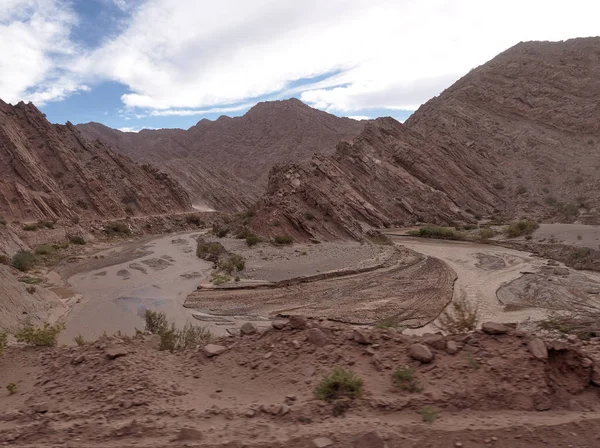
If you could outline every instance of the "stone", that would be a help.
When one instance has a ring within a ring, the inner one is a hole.
[[[413,359],[417,360],[424,363],[428,363],[433,360],[434,356],[430,349],[425,345],[416,343],[409,346],[408,351],[409,356]]]
[[[227,350],[227,348],[223,346],[214,344],[209,344],[204,347],[204,351],[207,356],[210,357],[218,356]]]
[[[372,431],[367,433],[358,436],[354,441],[353,446],[355,448],[386,448],[387,446],[384,440],[381,436],[377,431]]]
[[[444,336],[437,334],[429,334],[431,335],[426,335],[422,337],[422,342],[436,349],[441,350],[445,350],[446,348],[446,341],[444,337]]]
[[[312,328],[308,330],[307,340],[312,344],[319,347],[323,347],[329,344],[330,342],[326,335],[318,328]]]
[[[371,343],[370,339],[368,334],[363,331],[356,329],[353,332],[353,340],[360,344],[366,345]]]
[[[333,446],[333,442],[331,439],[324,437],[319,437],[314,439],[313,440],[313,446],[316,448],[324,448]]]
[[[312,377],[316,372],[315,368],[311,365],[306,365],[300,369],[300,374],[306,377]]]
[[[569,410],[573,411],[574,412],[581,412],[585,411],[585,409],[578,401],[574,400],[570,400],[568,406],[569,404]]]
[[[258,330],[256,326],[250,322],[246,322],[241,326],[240,331],[241,336],[247,336],[257,334]]]
[[[48,403],[43,401],[41,402],[39,402],[32,405],[32,408],[35,413],[47,413],[49,409]]]
[[[486,322],[482,324],[482,331],[487,334],[492,335],[499,335],[506,334],[508,331],[508,327],[501,323],[490,322]]]
[[[600,365],[595,364],[592,369],[592,374],[591,381],[594,385],[599,386],[600,386]]]
[[[199,430],[192,428],[185,427],[180,429],[175,439],[175,440],[180,441],[197,441],[202,439],[203,435]]]
[[[447,341],[446,344],[446,352],[451,355],[453,355],[457,353],[458,351],[458,346],[456,342],[454,341]]]
[[[80,364],[85,361],[85,355],[82,354],[77,356],[72,359],[71,363],[76,365],[79,364]]]
[[[539,338],[533,338],[528,342],[527,346],[529,351],[536,359],[541,360],[546,360],[548,357],[548,351],[546,346],[544,342]]]
[[[308,323],[308,320],[306,316],[300,315],[291,315],[289,318],[289,324],[291,328],[295,329],[299,329],[301,330],[306,328]]]
[[[107,358],[113,360],[117,358],[126,356],[128,354],[127,350],[123,347],[118,346],[114,346],[112,347],[107,347],[104,351]]]
[[[282,330],[285,328],[286,324],[285,322],[279,321],[273,321],[271,325],[273,326],[271,327],[277,330]]]

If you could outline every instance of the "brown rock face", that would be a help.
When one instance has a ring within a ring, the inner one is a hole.
[[[191,203],[187,194],[178,184],[165,174],[152,167],[135,165],[129,158],[116,154],[103,144],[87,142],[72,124],[51,125],[33,104],[18,103],[15,107],[0,101],[0,214],[8,218],[26,219],[45,218],[69,218],[75,215],[85,215],[93,217],[124,217],[127,212],[131,214],[158,214],[191,210]]]
[[[259,103],[241,117],[232,118],[224,116],[215,121],[202,120],[188,130],[175,129],[145,130],[138,133],[124,133],[96,123],[77,125],[78,129],[89,139],[105,141],[136,161],[159,166],[175,177],[190,193],[194,204],[201,204],[225,211],[236,211],[243,210],[254,204],[266,189],[269,171],[273,166],[293,161],[303,162],[309,160],[313,153],[331,154],[340,140],[352,138],[359,134],[364,127],[364,123],[346,118],[340,118],[312,108],[295,99]]]

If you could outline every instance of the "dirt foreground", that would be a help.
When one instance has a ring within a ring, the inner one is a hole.
[[[260,333],[249,328],[246,336],[217,339],[213,345],[179,354],[158,351],[156,335],[132,338],[104,338],[83,347],[39,349],[12,346],[0,360],[0,378],[17,385],[17,393],[0,392],[0,444],[23,447],[153,447],[176,446],[219,447],[469,447],[598,447],[600,408],[598,397],[599,371],[594,358],[598,355],[599,341],[581,342],[542,341],[527,334],[498,324],[484,326],[485,331],[447,338],[440,335],[408,336],[391,329],[358,330],[325,320],[307,320],[299,316]],[[364,381],[360,398],[327,402],[316,399],[313,391],[322,378],[338,367],[348,368]],[[418,386],[413,392],[394,386],[392,373],[397,367],[410,367]]]

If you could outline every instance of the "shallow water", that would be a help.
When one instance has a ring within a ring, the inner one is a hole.
[[[110,261],[110,257],[114,256],[116,264],[76,274],[70,277],[68,281],[74,291],[84,295],[81,303],[76,304],[66,319],[67,327],[61,335],[60,343],[71,343],[74,337],[80,334],[86,339],[95,340],[105,332],[111,334],[120,331],[125,334],[134,334],[136,327],[142,329],[144,325],[143,316],[146,308],[165,312],[170,320],[182,327],[186,322],[194,322],[190,311],[182,307],[187,296],[193,291],[210,270],[211,264],[196,257],[195,253],[197,232],[175,235],[169,235],[141,243],[132,253],[131,259],[125,262],[114,254],[114,250],[107,251],[105,261]]]

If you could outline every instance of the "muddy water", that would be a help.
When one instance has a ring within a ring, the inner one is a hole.
[[[181,326],[188,321],[193,321],[190,311],[182,307],[185,299],[197,286],[210,270],[211,264],[195,257],[195,238],[196,232],[176,235],[169,235],[148,241],[139,243],[139,247],[135,247],[124,260],[122,255],[113,249],[100,254],[101,260],[100,267],[75,274],[67,280],[74,291],[82,294],[83,298],[80,303],[76,304],[66,319],[67,327],[61,335],[61,343],[71,343],[74,337],[79,334],[90,340],[94,340],[105,331],[110,334],[120,331],[126,334],[134,334],[136,327],[142,329],[144,324],[141,316],[147,308],[165,312],[170,320]]]

